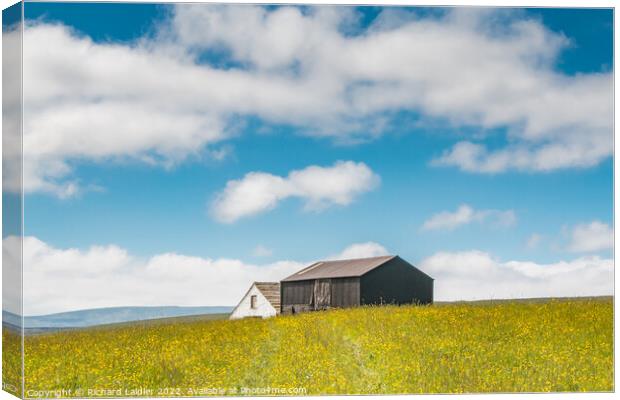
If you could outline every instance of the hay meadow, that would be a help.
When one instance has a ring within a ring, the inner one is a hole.
[[[262,394],[275,395],[502,392],[613,391],[613,300],[609,298],[438,304],[430,306],[401,306],[365,307],[276,317],[268,320],[250,319],[233,321],[192,319],[130,324],[25,336],[25,384],[27,397],[52,397],[61,390],[77,397],[116,395],[131,396],[185,396]],[[5,381],[17,378],[4,375]]]

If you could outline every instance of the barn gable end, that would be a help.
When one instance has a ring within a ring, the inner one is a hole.
[[[413,266],[406,261],[397,256],[379,267],[370,271],[361,277],[360,283],[361,285],[360,290],[361,304],[425,304],[432,303],[433,299],[433,289],[434,279]]]
[[[277,315],[280,311],[280,284],[277,282],[254,282],[230,315],[229,319],[239,319],[249,317],[256,317],[265,318]]]
[[[279,282],[255,282],[255,284],[258,289],[272,306],[279,312],[280,308],[280,286]]]

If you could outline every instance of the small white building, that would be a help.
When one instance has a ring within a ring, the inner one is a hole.
[[[257,317],[266,318],[274,316],[280,313],[280,286],[279,282],[254,282],[230,315],[229,319],[239,319],[249,317]]]

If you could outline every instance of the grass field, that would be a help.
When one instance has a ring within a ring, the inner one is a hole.
[[[372,307],[312,313],[263,320],[215,321],[195,319],[149,324],[124,325],[27,336],[25,340],[26,396],[41,397],[48,391],[64,389],[77,396],[138,395],[276,394],[290,389],[292,394],[331,394],[591,391],[613,391],[613,302],[610,298],[547,301],[443,304],[434,306]]]

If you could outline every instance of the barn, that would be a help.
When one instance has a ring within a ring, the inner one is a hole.
[[[428,304],[433,302],[433,279],[398,256],[383,256],[370,258],[317,262],[282,280],[280,286],[282,313],[294,313],[304,311],[349,307],[374,304]]]
[[[239,303],[234,309],[229,317],[231,319],[239,319],[249,317],[256,317],[265,318],[274,316],[280,313],[280,284],[277,282],[254,282],[250,287]]]

